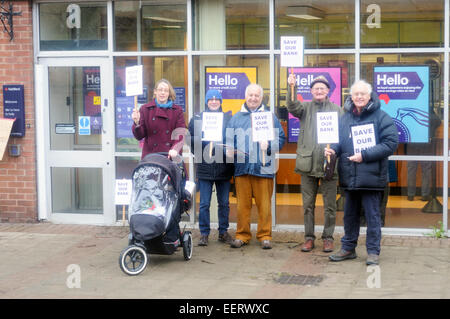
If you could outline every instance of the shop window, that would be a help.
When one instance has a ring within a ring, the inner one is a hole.
[[[280,60],[278,55],[276,58],[275,70],[276,82],[275,80],[276,104],[275,109],[286,130],[287,142],[283,148],[282,153],[296,154],[296,150],[299,127],[299,120],[288,113],[286,105],[287,83],[288,73],[294,72],[307,81],[303,87],[299,86],[299,90],[309,93],[309,84],[311,80],[309,76],[313,77],[326,72],[330,78],[330,83],[333,82],[330,92],[330,99],[338,105],[342,106],[347,95],[351,84],[354,80],[354,55],[325,54],[323,55],[305,55],[304,71],[300,68],[292,70],[291,68],[280,67]],[[301,98],[306,101],[312,97],[302,94]],[[340,89],[340,92],[335,91]]]
[[[372,84],[375,92],[379,93],[382,101],[382,108],[395,120],[400,136],[400,145],[397,151],[399,155],[422,155],[430,156],[443,154],[443,127],[442,123],[444,102],[443,101],[443,72],[441,72],[443,60],[443,54],[424,54],[409,53],[399,54],[361,55],[361,78]],[[378,74],[384,76],[384,71],[387,75],[396,74],[398,80],[386,85],[397,91],[386,94],[383,98],[384,82],[377,83]],[[403,73],[413,78],[405,80],[418,82],[414,87],[403,86],[406,89],[414,89],[413,96],[405,95],[402,84],[396,85]],[[428,68],[427,73],[422,73],[422,68]]]
[[[77,3],[52,3],[39,5],[39,22],[40,50],[44,51],[48,51],[52,50],[57,51],[64,50],[68,51],[83,50],[107,50],[107,16],[106,3],[92,2],[81,2]]]
[[[361,0],[361,23],[360,27],[362,48],[378,47],[443,47],[444,23],[444,1],[440,0],[420,0],[412,2],[405,2],[399,1],[395,2],[387,0],[377,1],[376,4],[369,0]]]
[[[169,57],[159,56],[157,57],[117,57],[115,60],[115,106],[116,112],[115,116],[116,130],[116,150],[119,152],[141,152],[141,148],[139,142],[134,137],[131,131],[132,122],[131,115],[135,104],[133,96],[126,96],[125,85],[125,71],[126,67],[143,64],[143,95],[137,97],[137,107],[150,102],[153,97],[155,83],[162,78],[166,79],[171,83],[175,90],[176,94],[176,99],[175,103],[181,106],[185,112],[185,120],[188,124],[187,97],[187,77],[185,73],[187,66],[186,57]]]
[[[114,1],[115,51],[155,51],[186,50],[186,21],[187,17],[186,6],[186,1],[168,0],[164,1]]]
[[[275,48],[280,49],[279,40],[281,36],[296,36],[300,35],[304,36],[305,42],[305,48],[309,49],[326,48],[350,48],[354,47],[354,1],[350,0],[340,1],[338,6],[332,5],[327,1],[321,0],[312,2],[314,4],[304,4],[294,0],[275,0],[275,7],[276,12],[275,21]]]
[[[232,56],[200,56],[194,57],[193,63],[194,75],[194,114],[203,111],[205,106],[204,96],[207,88],[214,88],[222,90],[222,95],[224,96],[223,109],[226,112],[230,111],[234,114],[239,111],[242,105],[245,101],[245,86],[251,83],[258,83],[264,88],[264,97],[263,102],[270,107],[269,99],[270,93],[269,64],[269,57],[265,55],[245,55],[247,56],[236,55]],[[235,86],[239,86],[239,92],[237,96],[231,91]],[[230,85],[232,81],[237,81],[235,85]],[[229,94],[234,94],[234,96],[230,96]]]
[[[195,30],[195,48],[198,50],[222,50],[269,49],[269,2],[265,0],[249,1],[209,0],[196,1]]]

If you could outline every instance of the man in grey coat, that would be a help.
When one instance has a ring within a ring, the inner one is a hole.
[[[330,86],[327,80],[324,76],[318,76],[310,83],[311,93],[314,99],[310,102],[302,102],[297,100],[296,94],[293,95],[295,99],[291,100],[291,85],[294,85],[294,92],[297,91],[296,77],[292,74],[288,77],[288,86],[287,107],[289,112],[300,120],[300,131],[297,144],[297,154],[295,171],[301,175],[301,189],[303,201],[305,232],[305,242],[300,250],[307,253],[314,248],[314,242],[315,238],[314,229],[315,220],[314,216],[316,199],[320,184],[323,197],[324,207],[324,227],[322,235],[324,252],[331,252],[334,248],[333,234],[335,229],[336,209],[337,177],[336,170],[331,180],[324,179],[324,164],[325,158],[323,150],[324,145],[318,144],[317,133],[317,112],[337,112],[339,117],[341,113],[341,108],[330,101],[328,95]]]

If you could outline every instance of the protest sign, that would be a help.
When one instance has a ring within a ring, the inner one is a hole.
[[[354,154],[360,153],[364,150],[376,145],[376,142],[374,126],[373,122],[368,124],[360,125],[356,125],[351,127],[352,138],[354,151]]]
[[[223,141],[223,135],[222,137],[223,127],[223,112],[203,112],[202,125],[202,140],[204,141],[219,142]]]
[[[339,137],[338,116],[338,112],[317,112],[317,130],[318,144],[326,144],[339,143]]]
[[[270,141],[274,139],[273,118],[271,112],[255,112],[251,114],[252,128],[252,138],[254,142],[266,141]]]
[[[281,67],[302,67],[303,65],[304,37],[284,36],[280,38],[280,63]]]
[[[136,65],[138,66],[127,67],[125,73],[126,71],[126,96],[135,96],[142,95],[143,93],[143,79],[142,77],[143,73],[143,69],[142,65]]]

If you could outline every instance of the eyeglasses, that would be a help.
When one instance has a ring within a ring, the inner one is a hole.
[[[163,88],[159,88],[155,90],[158,92],[163,93],[168,93],[169,91],[169,89]]]
[[[329,89],[325,87],[317,87],[315,88],[311,89],[314,91],[325,91]]]

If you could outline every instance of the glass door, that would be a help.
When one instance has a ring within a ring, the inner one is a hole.
[[[113,85],[107,59],[99,58],[65,58],[63,59],[45,59],[40,61],[36,90],[42,89],[42,108],[37,107],[37,119],[41,118],[41,125],[37,120],[37,128],[42,134],[43,140],[42,147],[38,148],[38,162],[42,161],[44,165],[37,165],[46,171],[41,175],[45,181],[39,179],[39,183],[46,191],[44,216],[53,222],[93,224],[114,224],[113,175],[114,170],[113,149],[113,115],[111,94]]]

